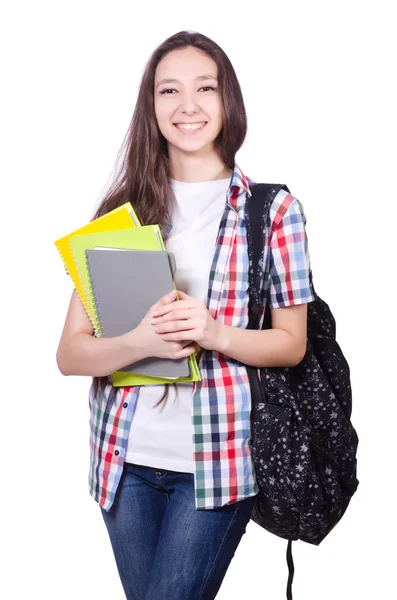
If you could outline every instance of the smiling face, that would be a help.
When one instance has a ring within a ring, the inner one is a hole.
[[[217,66],[214,60],[206,54],[194,47],[189,47],[181,49],[174,50],[165,55],[157,65],[154,84],[154,98],[155,112],[159,128],[168,143],[168,148],[171,153],[176,151],[198,153],[211,151],[214,147],[213,143],[222,129],[221,102],[218,86],[217,75]],[[176,124],[199,124],[199,128],[195,130],[178,128]]]

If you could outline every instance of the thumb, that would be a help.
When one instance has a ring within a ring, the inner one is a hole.
[[[181,300],[188,300],[193,298],[184,292],[179,290],[177,290],[178,296]]]
[[[158,301],[151,306],[148,313],[150,315],[152,315],[153,311],[154,311],[160,307],[168,304],[172,302],[176,299],[176,291],[175,289],[161,297]]]
[[[174,301],[175,299],[176,301],[176,291],[174,288],[173,290],[162,296],[158,302],[159,305],[164,305]]]

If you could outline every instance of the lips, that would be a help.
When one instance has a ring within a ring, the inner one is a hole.
[[[202,125],[208,123],[205,121],[201,122],[176,122],[172,124],[174,125]]]
[[[191,135],[189,136],[199,135],[204,129],[207,123],[208,122],[200,122],[201,126],[192,129],[188,128],[179,127],[176,125],[186,125],[186,123],[173,123],[173,125],[178,131],[181,135]]]

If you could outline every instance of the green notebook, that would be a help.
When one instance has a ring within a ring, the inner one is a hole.
[[[113,248],[121,248],[139,250],[165,250],[159,226],[154,224],[133,229],[117,230],[87,234],[77,235],[70,238],[70,246],[78,273],[87,301],[86,310],[96,333],[97,337],[102,337],[99,320],[87,265],[85,251],[89,249],[92,250],[99,246]],[[201,381],[201,377],[195,355],[190,355],[189,360],[191,376],[174,379],[155,377],[123,371],[117,371],[111,374],[113,386],[156,385],[169,383]]]

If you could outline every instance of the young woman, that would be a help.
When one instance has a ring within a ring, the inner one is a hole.
[[[126,151],[120,174],[93,217],[98,217],[130,200],[143,224],[160,223],[167,250],[176,254],[178,298],[173,290],[153,305],[137,328],[116,338],[95,338],[91,324],[75,291],[72,296],[57,354],[58,367],[63,374],[93,376],[90,392],[90,493],[99,504],[109,534],[120,578],[128,600],[209,600],[215,597],[248,523],[258,487],[250,451],[250,389],[245,366],[289,366],[299,363],[306,350],[307,303],[314,299],[309,282],[309,257],[303,208],[298,199],[281,190],[272,203],[268,226],[271,230],[269,296],[273,329],[260,331],[248,330],[248,260],[244,202],[250,197],[249,180],[234,160],[245,139],[247,125],[242,93],[232,64],[219,46],[202,34],[183,31],[166,40],[151,56],[142,79],[135,110],[126,139]],[[118,388],[112,386],[109,373],[148,356],[176,358],[196,353],[198,344],[202,349],[199,360],[202,382]]]

